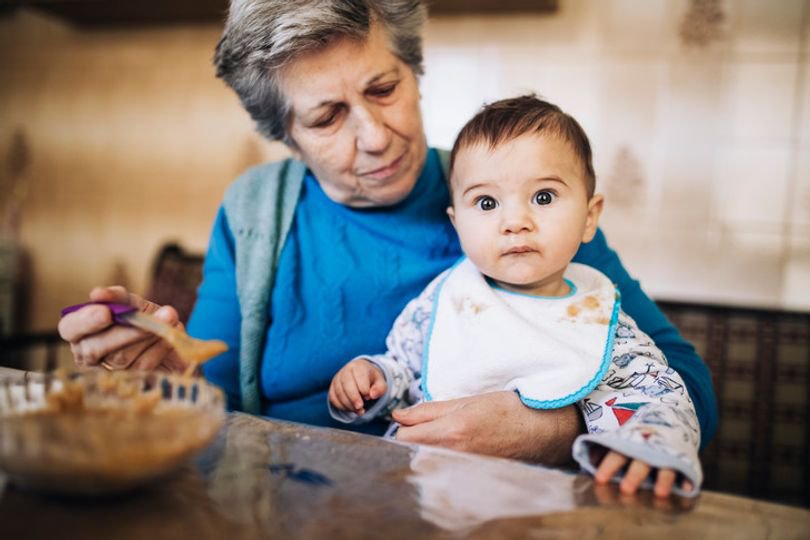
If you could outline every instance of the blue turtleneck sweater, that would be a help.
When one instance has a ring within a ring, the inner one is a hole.
[[[316,425],[348,428],[331,419],[326,404],[330,380],[340,367],[357,355],[385,352],[385,339],[397,315],[433,278],[459,258],[462,250],[446,214],[449,196],[437,152],[430,150],[423,170],[411,194],[392,208],[353,209],[329,200],[311,173],[307,173],[288,237],[282,250],[271,300],[270,319],[260,373],[264,415]],[[231,408],[239,409],[239,342],[240,316],[235,274],[234,239],[223,209],[218,210],[204,267],[204,277],[188,330],[195,337],[224,339],[231,349],[203,366],[206,377],[225,390]],[[574,260],[601,270],[617,284],[622,294],[622,307],[656,343],[687,384],[701,422],[703,445],[713,436],[718,421],[709,371],[694,351],[625,270],[615,252],[609,248],[600,229],[592,242],[582,245]],[[381,423],[348,427],[380,434],[385,426]]]

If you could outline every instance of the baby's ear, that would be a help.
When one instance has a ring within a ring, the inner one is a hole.
[[[598,227],[599,218],[603,209],[604,203],[604,196],[601,194],[594,194],[590,199],[588,203],[588,209],[585,226],[583,233],[582,243],[587,243],[591,241],[595,235]]]

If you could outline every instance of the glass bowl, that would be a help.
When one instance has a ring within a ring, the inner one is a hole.
[[[69,373],[29,374],[26,379],[0,379],[0,467],[12,483],[22,488],[68,495],[97,495],[129,490],[167,474],[181,465],[215,438],[225,419],[224,399],[221,390],[201,379],[153,372],[89,370]]]

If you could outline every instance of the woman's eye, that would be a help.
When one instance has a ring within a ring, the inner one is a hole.
[[[337,105],[324,112],[323,116],[319,118],[311,124],[311,127],[316,128],[323,128],[328,127],[335,123],[345,108],[345,105],[337,104]]]
[[[313,127],[318,128],[328,127],[330,125],[335,121],[337,117],[337,113],[330,113],[330,114],[320,119],[313,124]]]
[[[479,198],[476,202],[476,206],[480,209],[484,211],[489,211],[495,209],[497,206],[497,201],[491,197],[487,196]]]
[[[546,191],[539,191],[535,196],[535,203],[539,205],[547,205],[554,201],[555,196],[552,192]]]
[[[370,94],[376,97],[385,97],[389,96],[393,93],[396,88],[397,84],[391,84],[383,86],[373,88],[369,90]]]

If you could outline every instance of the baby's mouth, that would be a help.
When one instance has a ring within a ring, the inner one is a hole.
[[[519,255],[521,254],[537,252],[537,250],[528,246],[518,246],[511,248],[504,253],[504,255]]]

